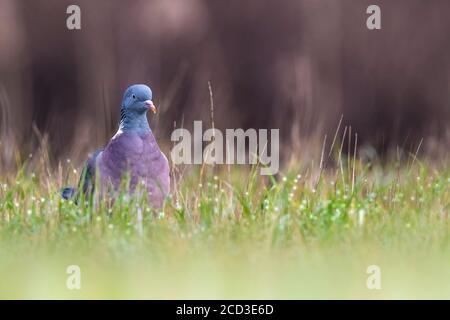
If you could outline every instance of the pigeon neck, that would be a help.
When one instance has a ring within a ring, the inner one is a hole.
[[[146,133],[151,131],[147,120],[146,113],[141,114],[137,114],[129,111],[123,108],[121,110],[121,119],[119,125],[119,130],[123,132],[133,132],[141,134],[142,133]]]

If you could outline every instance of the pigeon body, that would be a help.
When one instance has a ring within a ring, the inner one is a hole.
[[[165,197],[169,190],[169,168],[168,161],[164,154],[161,152],[151,131],[146,133],[124,132],[118,132],[107,145],[104,151],[99,154],[98,160],[98,167],[100,171],[100,176],[103,186],[111,182],[115,189],[119,188],[124,173],[129,171],[130,177],[130,191],[133,192],[140,181],[146,186],[150,203],[157,207],[161,207]]]
[[[155,207],[161,207],[170,189],[169,165],[166,156],[162,153],[148,124],[146,114],[148,109],[157,111],[152,102],[152,93],[149,87],[142,85],[133,85],[126,90],[122,101],[121,118],[118,131],[103,150],[98,150],[87,160],[79,182],[78,190],[69,187],[62,190],[62,197],[66,199],[78,198],[77,191],[81,190],[86,196],[94,192],[96,176],[100,178],[100,184],[102,191],[111,186],[114,190],[118,190],[124,175],[128,173],[130,177],[129,191],[133,193],[138,183],[142,183],[146,188],[150,204]]]

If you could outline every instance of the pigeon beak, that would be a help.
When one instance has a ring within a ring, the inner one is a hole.
[[[146,100],[145,103],[145,104],[154,114],[158,111],[157,110],[155,106],[151,100]]]

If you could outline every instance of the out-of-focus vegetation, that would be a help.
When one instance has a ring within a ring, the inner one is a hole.
[[[46,158],[36,155],[38,161],[14,173],[1,173],[0,190],[0,297],[5,298],[419,298],[448,298],[450,290],[450,222],[448,217],[450,206],[450,175],[448,163],[432,164],[414,159],[400,167],[396,162],[384,167],[341,156],[336,168],[323,170],[299,163],[281,173],[277,179],[259,176],[255,168],[250,172],[233,166],[229,171],[209,168],[182,175],[182,170],[174,170],[174,189],[164,208],[156,211],[148,208],[144,197],[121,195],[112,206],[101,200],[93,205],[79,206],[60,199],[59,188],[68,182],[76,183],[78,171],[67,162],[59,170],[47,171]],[[382,290],[369,290],[366,286],[368,265],[379,265],[382,276]],[[81,290],[69,290],[66,286],[68,265],[78,265],[81,269]]]
[[[450,298],[449,157],[450,46],[448,40],[450,1],[415,0],[377,1],[382,10],[382,31],[369,31],[366,27],[366,8],[372,1],[341,0],[230,1],[198,0],[76,1],[81,8],[81,30],[68,31],[65,22],[68,0],[0,0],[0,298]],[[150,126],[167,155],[173,126],[191,128],[194,119],[210,123],[211,97],[214,103],[215,128],[280,128],[281,173],[273,177],[258,176],[259,170],[237,166],[180,168],[173,166],[172,193],[163,210],[151,210],[143,197],[122,195],[112,205],[100,200],[83,207],[59,199],[60,187],[75,184],[88,152],[103,146],[117,128],[122,91],[134,82],[151,85],[159,112],[150,118]],[[382,290],[367,290],[368,265],[379,265],[382,277]],[[81,290],[70,291],[66,286],[68,265],[81,267]],[[348,135],[339,141],[342,127]]]
[[[0,139],[9,146],[19,146],[24,155],[36,152],[41,140],[30,134],[33,124],[41,132],[48,135],[51,159],[71,158],[75,161],[84,160],[88,152],[103,144],[116,130],[121,98],[125,88],[134,83],[146,83],[152,87],[159,112],[151,123],[154,133],[166,143],[175,123],[190,129],[194,120],[209,120],[209,95],[207,82],[211,82],[215,100],[216,128],[280,128],[282,150],[286,151],[302,139],[333,133],[337,119],[344,113],[344,123],[359,134],[359,146],[370,145],[381,154],[398,146],[412,152],[422,137],[426,140],[421,151],[432,156],[449,146],[450,136],[448,125],[450,118],[450,46],[448,40],[450,2],[437,0],[378,0],[382,13],[382,30],[372,32],[366,28],[367,8],[374,1],[346,0],[280,0],[229,0],[135,0],[130,3],[118,0],[77,0],[81,10],[81,30],[70,31],[66,29],[67,7],[74,3],[70,0],[0,0]],[[0,155],[13,163],[9,151],[2,148]]]

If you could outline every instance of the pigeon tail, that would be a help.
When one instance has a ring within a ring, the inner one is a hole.
[[[94,193],[95,185],[95,170],[97,158],[101,153],[103,149],[98,149],[100,150],[95,151],[93,155],[89,157],[85,164],[82,172],[79,179],[78,188],[70,187],[66,187],[61,190],[61,197],[66,200],[74,199],[76,204],[78,204],[79,197],[80,195],[79,191],[83,193],[87,197]]]
[[[66,200],[70,200],[74,198],[76,195],[76,189],[72,187],[66,187],[61,190],[61,197]]]

